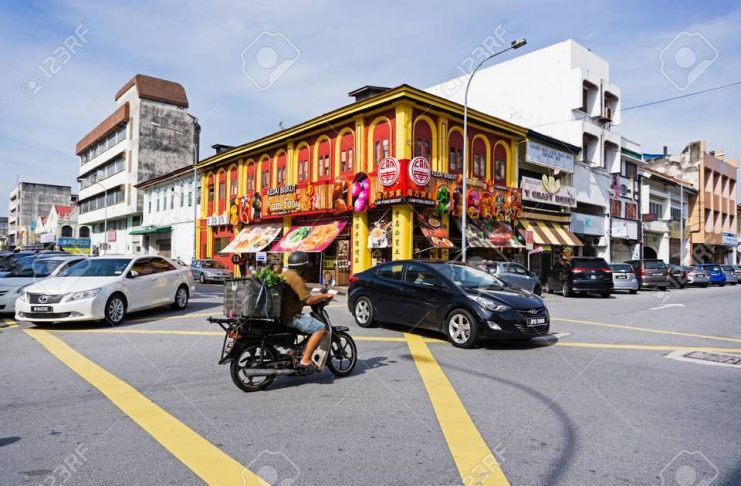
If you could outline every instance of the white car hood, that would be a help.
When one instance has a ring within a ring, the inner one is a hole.
[[[32,293],[61,294],[94,289],[102,287],[120,280],[120,277],[54,277],[46,279],[26,288],[26,291]]]

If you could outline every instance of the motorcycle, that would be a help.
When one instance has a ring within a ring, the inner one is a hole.
[[[208,321],[219,325],[226,332],[219,364],[230,364],[230,373],[232,380],[237,387],[246,392],[252,392],[267,389],[278,375],[298,375],[298,366],[309,336],[293,328],[284,326],[272,319],[256,318],[232,318],[208,317]],[[312,356],[312,362],[320,374],[326,366],[335,376],[343,377],[351,374],[357,362],[357,348],[346,326],[332,326],[326,307],[330,301],[326,299],[311,306],[311,315],[325,324],[325,335]],[[323,287],[319,292],[328,293],[327,288]]]

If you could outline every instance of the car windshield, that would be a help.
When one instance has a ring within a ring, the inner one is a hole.
[[[605,260],[600,258],[590,259],[573,258],[572,261],[574,267],[589,268],[604,268],[608,266]]]
[[[613,272],[620,273],[632,273],[632,268],[630,265],[626,264],[612,264],[611,263],[610,268]]]
[[[109,277],[122,275],[127,266],[132,260],[119,258],[115,259],[103,258],[105,259],[94,259],[86,260],[77,264],[62,272],[59,276],[64,277]]]
[[[725,271],[733,271],[733,267],[730,265],[724,265],[720,267]]]
[[[221,262],[215,261],[203,261],[203,267],[206,268],[226,269],[227,267],[223,264]]]
[[[47,277],[57,268],[67,260],[61,259],[35,259],[22,267],[16,268],[11,272],[14,275],[27,275],[29,274],[35,277]]]
[[[713,271],[720,271],[721,269],[719,265],[709,265],[707,264],[702,266],[703,269]]]
[[[663,261],[659,260],[647,260],[643,262],[644,268],[649,269],[665,269],[666,265]]]
[[[507,286],[501,280],[486,272],[470,266],[455,264],[435,264],[434,266],[442,275],[461,287],[466,288],[483,288],[494,287],[501,288]]]

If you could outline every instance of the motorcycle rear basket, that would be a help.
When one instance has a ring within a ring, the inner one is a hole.
[[[259,280],[252,278],[225,280],[224,287],[224,314],[229,317],[272,319],[279,319],[283,287],[282,283],[269,288],[264,286]]]

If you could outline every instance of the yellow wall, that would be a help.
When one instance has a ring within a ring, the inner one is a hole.
[[[411,259],[413,250],[412,246],[413,216],[413,210],[411,206],[407,204],[399,204],[392,207],[392,225],[393,229],[392,246],[392,260],[396,260]]]
[[[368,216],[367,212],[358,213],[354,212],[352,216],[352,246],[351,265],[352,273],[358,273],[371,267],[371,251],[368,247],[368,235],[369,231]]]

